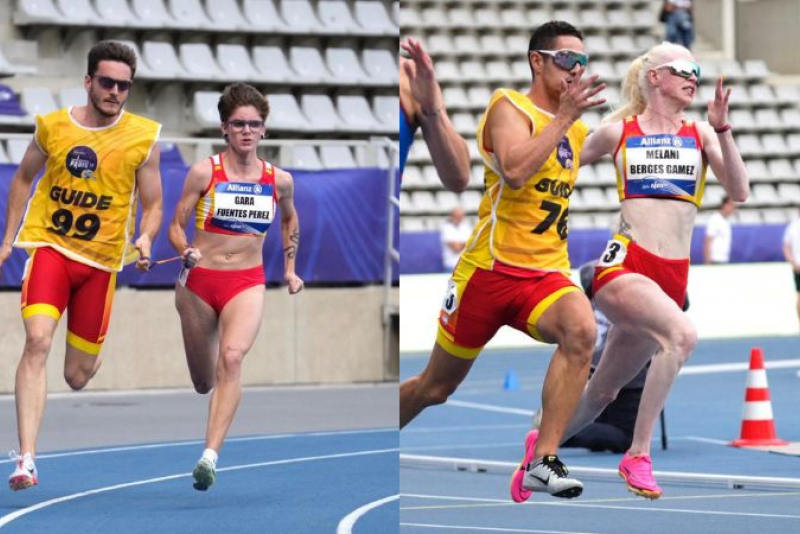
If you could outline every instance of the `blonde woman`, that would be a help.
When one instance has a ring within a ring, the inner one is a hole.
[[[680,368],[695,347],[697,336],[695,327],[681,311],[686,295],[692,230],[703,193],[707,164],[711,167],[730,198],[742,203],[749,195],[748,177],[727,120],[730,89],[725,90],[721,78],[717,80],[715,98],[708,105],[708,121],[686,121],[683,113],[695,99],[701,69],[692,54],[682,46],[662,42],[632,63],[622,86],[624,105],[605,119],[603,124],[588,138],[581,155],[581,164],[590,164],[606,154],[612,154],[616,166],[621,213],[618,233],[609,241],[596,270],[593,285],[598,306],[614,325],[610,330],[605,352],[595,373],[585,389],[564,437],[569,438],[595,419],[652,357],[637,417],[632,444],[618,467],[631,492],[655,500],[662,492],[652,475],[650,448],[653,428]]]

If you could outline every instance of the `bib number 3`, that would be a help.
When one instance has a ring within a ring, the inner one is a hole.
[[[609,267],[622,264],[627,254],[627,248],[625,243],[616,239],[612,239],[607,245],[598,262],[598,265],[602,267]]]

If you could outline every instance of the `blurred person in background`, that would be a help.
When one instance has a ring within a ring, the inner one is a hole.
[[[38,484],[38,473],[34,462],[37,441],[47,397],[46,362],[57,325],[65,310],[69,308],[64,373],[66,381],[74,391],[84,388],[103,362],[100,353],[108,328],[118,272],[138,254],[137,267],[141,270],[149,269],[151,246],[162,220],[162,198],[159,144],[160,124],[123,110],[136,72],[137,57],[131,48],[116,42],[102,41],[89,50],[84,86],[87,92],[87,104],[59,110],[44,116],[35,115],[37,130],[13,178],[9,190],[6,224],[0,254],[0,267],[9,258],[13,246],[27,249],[30,256],[26,264],[22,290],[22,315],[26,333],[25,347],[16,374],[15,393],[20,450],[8,483],[12,490],[24,490]],[[138,238],[132,246],[128,241],[134,234],[137,196],[143,207]],[[38,173],[46,165],[45,171],[29,201],[30,190]]]
[[[664,0],[660,19],[665,25],[666,29],[665,40],[677,44],[681,45],[690,50],[695,38],[695,30],[692,0]]]
[[[511,489],[517,503],[526,500],[532,491],[542,491],[561,498],[579,497],[584,486],[571,476],[556,455],[557,446],[587,378],[596,331],[589,301],[570,280],[567,247],[567,217],[569,200],[577,175],[581,152],[589,127],[579,119],[585,110],[603,104],[606,100],[594,98],[606,85],[596,84],[597,76],[582,78],[589,58],[584,49],[582,33],[567,22],[555,21],[543,24],[533,31],[526,54],[533,77],[527,94],[504,88],[494,92],[477,132],[477,142],[485,167],[485,191],[479,210],[480,219],[448,284],[440,314],[437,339],[423,373],[404,381],[400,387],[400,425],[402,429],[427,407],[444,403],[466,377],[480,352],[502,326],[508,325],[540,341],[557,344],[543,388],[543,417],[538,446],[525,448],[525,456],[514,476]]]
[[[290,174],[257,157],[258,142],[266,134],[265,122],[270,111],[268,101],[255,87],[237,82],[225,88],[218,103],[222,132],[228,146],[225,151],[200,161],[190,168],[170,229],[169,240],[185,262],[176,284],[176,306],[180,316],[187,361],[192,381],[197,392],[203,395],[211,391],[205,449],[193,472],[195,490],[206,491],[215,481],[218,455],[241,400],[241,375],[243,359],[252,347],[261,325],[264,308],[265,279],[262,248],[268,230],[275,216],[276,204],[280,206],[285,278],[290,295],[303,290],[304,282],[295,274],[295,261],[300,239],[299,221],[293,200],[293,180]],[[190,221],[194,223],[194,243],[188,241],[185,230]]]
[[[800,322],[800,218],[795,218],[787,227],[783,236],[783,253],[786,260],[792,266],[796,290],[798,293],[797,304],[796,311]]]
[[[720,209],[712,214],[707,223],[704,241],[704,264],[722,264],[729,263],[732,241],[732,229],[729,219],[736,209],[736,204],[726,195],[724,195]]]
[[[466,141],[458,134],[449,118],[443,101],[441,88],[437,82],[432,60],[419,41],[409,37],[400,47],[409,54],[410,60],[400,56],[400,170],[401,176],[417,129],[421,128],[433,163],[445,188],[452,191],[459,192],[466,189],[470,178],[470,156]]]
[[[442,261],[444,269],[449,272],[453,271],[468,240],[472,232],[473,227],[471,223],[466,219],[464,210],[460,207],[456,207],[452,211],[450,215],[443,224],[440,231],[440,235],[442,250]]]

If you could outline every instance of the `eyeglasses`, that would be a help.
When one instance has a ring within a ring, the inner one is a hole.
[[[536,50],[532,51],[552,57],[555,65],[565,70],[571,70],[578,64],[584,67],[588,64],[589,59],[589,55],[583,52],[565,49],[555,51],[547,50]]]
[[[697,80],[699,80],[701,71],[699,65],[693,61],[682,59],[677,59],[670,62],[655,67],[656,70],[664,68],[668,68],[672,74],[687,79],[694,75]]]
[[[113,78],[105,76],[91,76],[97,80],[101,87],[107,90],[112,90],[116,85],[121,92],[127,92],[131,87],[133,82],[129,80],[117,80]]]
[[[231,130],[238,133],[244,130],[245,126],[249,127],[251,131],[255,131],[259,130],[263,128],[265,123],[263,120],[234,120],[230,121],[227,121],[227,124]]]

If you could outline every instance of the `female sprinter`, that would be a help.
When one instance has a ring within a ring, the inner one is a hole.
[[[205,491],[214,483],[218,454],[240,401],[242,361],[254,342],[262,320],[265,278],[262,262],[262,246],[268,229],[275,215],[276,201],[280,208],[286,282],[291,295],[303,290],[303,282],[295,273],[295,259],[299,242],[299,222],[293,201],[293,180],[290,174],[256,157],[257,146],[264,133],[269,106],[265,97],[253,87],[238,82],[225,88],[218,105],[223,135],[229,145],[225,151],[195,164],[189,170],[169,233],[171,244],[183,257],[184,267],[176,284],[176,306],[180,316],[187,360],[194,387],[198,393],[205,394],[212,390],[204,451],[193,472],[195,489]],[[184,231],[191,219],[195,221],[194,242],[190,244]]]

